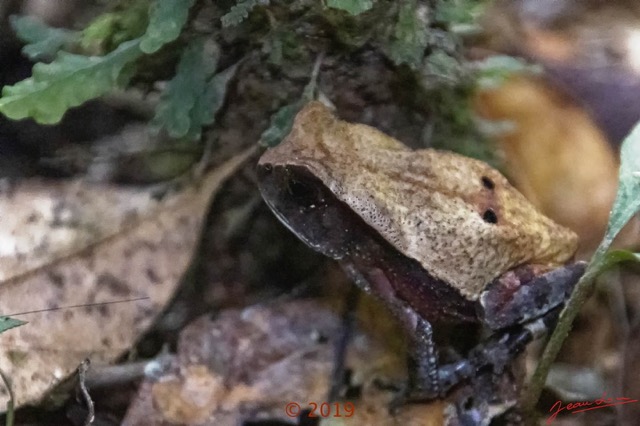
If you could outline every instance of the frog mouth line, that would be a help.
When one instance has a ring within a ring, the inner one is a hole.
[[[340,262],[346,270],[357,271],[357,275],[350,272],[351,277],[362,287],[375,287],[377,292],[390,294],[408,304],[424,318],[434,322],[477,322],[475,303],[466,299],[452,287],[434,277],[417,262],[398,251],[346,204],[340,200],[317,178],[303,166],[260,164],[258,168],[258,178],[260,191],[267,204],[283,224],[312,249]]]

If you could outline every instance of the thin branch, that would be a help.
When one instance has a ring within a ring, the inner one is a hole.
[[[146,377],[164,374],[171,367],[174,357],[167,352],[163,351],[153,359],[117,365],[96,366],[86,373],[86,384],[93,389],[103,388],[108,386],[121,385]]]
[[[0,369],[0,376],[7,390],[9,397],[7,404],[6,411],[6,415],[5,426],[14,426],[14,418],[15,400],[12,388],[12,384],[10,378],[6,376],[4,372]]]
[[[592,293],[596,277],[599,271],[592,266],[593,262],[578,282],[571,297],[562,311],[559,318],[558,323],[549,340],[533,375],[529,383],[525,388],[522,394],[520,402],[528,418],[528,423],[535,424],[535,407],[544,387],[549,371],[572,327],[573,322],[585,302]]]
[[[88,370],[90,365],[90,359],[86,359],[78,366],[79,386],[82,396],[85,401],[88,411],[84,425],[85,426],[90,426],[94,422],[95,418],[95,407],[90,395],[86,386],[86,374]]]

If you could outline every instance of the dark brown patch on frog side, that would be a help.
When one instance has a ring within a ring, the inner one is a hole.
[[[315,250],[344,264],[354,280],[363,288],[385,299],[395,298],[407,304],[422,317],[431,322],[477,322],[474,303],[466,299],[453,287],[429,274],[416,260],[404,256],[371,227],[347,205],[338,199],[322,183],[303,167],[295,166],[259,166],[258,170],[261,193],[269,205],[280,219],[301,239]],[[375,292],[369,287],[376,285]]]

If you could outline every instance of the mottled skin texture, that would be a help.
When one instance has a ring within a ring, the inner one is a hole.
[[[264,199],[283,223],[312,248],[338,261],[359,287],[383,300],[399,318],[413,339],[410,382],[413,394],[421,398],[440,397],[462,380],[472,378],[480,368],[490,365],[500,374],[516,354],[544,328],[553,323],[558,306],[562,304],[585,268],[581,262],[567,265],[577,248],[577,235],[542,215],[498,172],[482,162],[451,153],[427,149],[413,150],[369,126],[339,121],[322,103],[312,102],[299,113],[290,134],[278,147],[268,150],[258,163],[259,184]],[[443,340],[431,329],[458,323],[477,324],[499,332],[474,347],[478,327],[469,327],[455,349],[467,352],[468,359],[441,366],[435,343]]]
[[[475,301],[490,282],[508,270],[522,264],[561,265],[572,257],[577,247],[577,237],[573,232],[556,224],[541,214],[495,170],[484,163],[452,153],[428,149],[412,150],[396,140],[368,126],[340,121],[320,102],[309,103],[298,115],[292,132],[281,145],[266,152],[260,161],[261,165],[299,166],[318,178],[337,198],[348,205],[370,226],[404,255],[417,261],[432,275],[454,287],[467,299]]]

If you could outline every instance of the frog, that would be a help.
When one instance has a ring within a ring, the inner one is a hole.
[[[296,116],[290,132],[280,144],[265,151],[257,163],[258,185],[263,199],[282,223],[309,247],[337,261],[359,288],[381,300],[396,315],[409,337],[409,381],[403,398],[410,401],[443,398],[459,384],[473,379],[481,369],[489,368],[499,375],[533,341],[554,325],[560,310],[585,269],[585,262],[574,261],[579,239],[575,233],[542,214],[496,170],[484,162],[451,152],[427,148],[413,149],[371,126],[343,121],[321,102],[313,101],[303,107]],[[440,346],[437,330],[474,330],[450,357]]]

